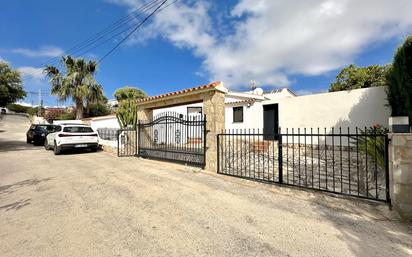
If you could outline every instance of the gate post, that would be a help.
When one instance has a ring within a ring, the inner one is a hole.
[[[399,213],[401,217],[407,220],[412,220],[412,197],[411,199],[412,191],[412,133],[392,133],[388,135],[390,140],[389,147],[390,186],[391,196],[391,201],[395,211]]]
[[[215,173],[218,171],[217,162],[217,136],[220,131],[224,130],[225,124],[225,93],[220,91],[212,91],[203,96],[204,111],[207,118],[206,127],[207,131],[206,136],[206,154],[205,158],[206,162],[205,169],[211,171]]]
[[[282,144],[282,134],[278,134],[278,165],[279,179],[279,183],[282,184],[283,182],[283,161]],[[280,133],[280,128],[279,131]]]

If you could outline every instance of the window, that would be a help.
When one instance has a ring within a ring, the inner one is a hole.
[[[63,132],[80,133],[84,133],[93,132],[93,130],[89,127],[64,127]]]
[[[202,112],[202,107],[187,107],[187,115],[193,115],[200,114],[201,116]]]
[[[233,122],[243,122],[243,107],[233,107]]]

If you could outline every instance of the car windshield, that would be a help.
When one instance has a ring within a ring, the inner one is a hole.
[[[74,127],[64,127],[63,132],[78,133],[84,133],[93,132],[92,128],[88,127],[76,126],[72,126]]]
[[[37,130],[43,131],[47,131],[49,132],[54,131],[55,127],[56,126],[44,125],[38,125],[34,128]]]

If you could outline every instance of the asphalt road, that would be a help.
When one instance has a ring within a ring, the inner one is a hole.
[[[23,117],[7,116],[0,124],[0,256],[223,256],[412,256],[412,225],[394,220],[386,205],[331,196],[330,195],[268,185],[208,173],[183,166],[133,158],[119,158],[106,152],[73,154],[54,156],[52,152],[25,143],[24,133],[30,124]]]

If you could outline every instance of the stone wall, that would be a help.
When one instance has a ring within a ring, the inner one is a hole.
[[[391,200],[395,211],[399,213],[401,217],[408,220],[412,220],[412,134],[410,133],[400,134],[390,134],[389,155],[390,181]]]

